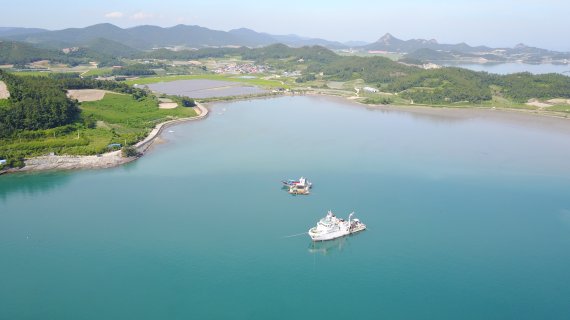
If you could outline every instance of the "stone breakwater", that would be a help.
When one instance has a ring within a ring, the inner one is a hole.
[[[177,124],[189,121],[199,120],[205,118],[208,114],[209,110],[200,104],[197,104],[196,108],[198,115],[195,117],[182,119],[178,119],[165,122],[157,125],[149,134],[146,138],[136,144],[135,147],[139,153],[143,153],[147,151],[151,147],[157,136],[159,136],[162,131],[167,128]]]

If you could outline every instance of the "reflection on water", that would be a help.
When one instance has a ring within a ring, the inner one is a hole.
[[[390,106],[383,106],[377,107],[365,106],[366,110],[374,112],[379,112],[389,116],[389,115],[396,114],[403,116],[408,117],[422,121],[425,120],[435,123],[448,124],[453,124],[468,121],[473,117],[469,114],[465,113],[465,109],[446,109],[442,113],[441,109],[429,107],[414,107],[398,106],[394,107]]]
[[[76,173],[72,172],[52,171],[54,172],[34,173],[10,174],[0,177],[0,200],[5,202],[9,195],[18,193],[28,195],[32,195],[50,190],[61,186],[69,181]]]
[[[343,237],[336,239],[327,241],[323,241],[315,242],[311,241],[308,248],[309,253],[314,254],[319,254],[326,255],[342,251],[348,244],[350,236],[345,236],[347,237]]]

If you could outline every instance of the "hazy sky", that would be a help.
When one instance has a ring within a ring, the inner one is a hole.
[[[388,31],[400,39],[420,38],[435,39],[442,43],[456,43],[464,41],[471,45],[512,46],[518,43],[558,50],[570,51],[570,0],[489,0],[469,1],[455,0],[400,0],[396,1],[370,0],[339,1],[335,0],[256,0],[210,0],[206,1],[196,0],[99,0],[95,1],[67,0],[39,1],[20,0],[9,1],[8,10],[1,15],[0,26],[27,27],[38,27],[50,29],[61,29],[71,27],[82,27],[107,21],[124,28],[144,24],[157,25],[166,27],[181,24],[198,25],[212,29],[225,30],[243,27],[274,34],[295,34],[341,41],[355,40],[374,41]]]

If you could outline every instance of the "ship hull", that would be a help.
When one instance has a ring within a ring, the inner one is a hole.
[[[361,226],[352,230],[340,230],[333,232],[322,234],[318,233],[314,233],[310,231],[308,233],[312,240],[313,241],[327,241],[332,240],[352,234],[365,230],[366,228],[365,226]]]

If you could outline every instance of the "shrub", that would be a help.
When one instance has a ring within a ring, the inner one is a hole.
[[[140,154],[136,149],[135,147],[131,146],[126,146],[121,149],[122,151],[122,156],[125,157],[136,157],[140,155]]]
[[[186,107],[195,107],[196,105],[195,101],[192,99],[185,97],[184,96],[181,100],[183,106]]]

